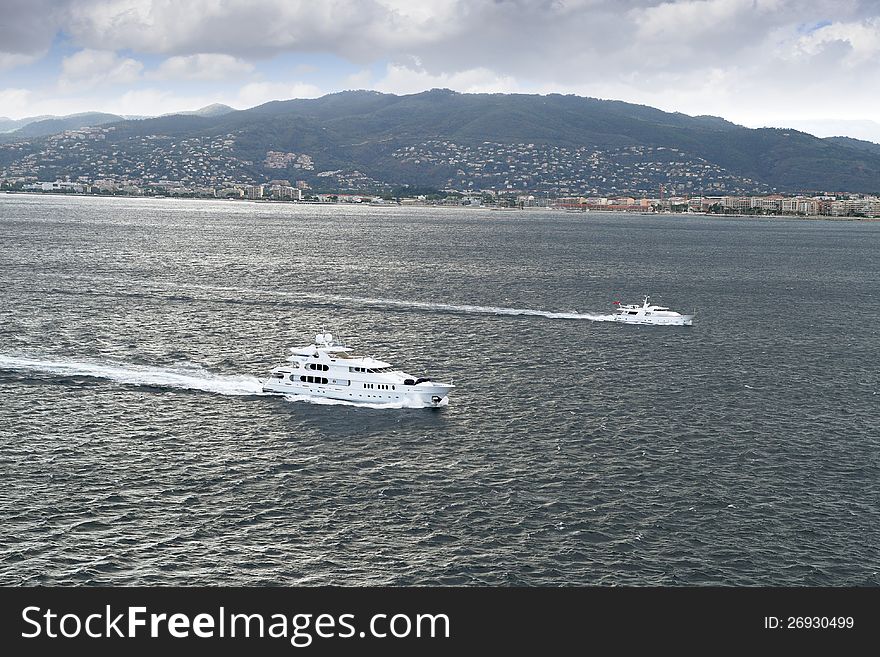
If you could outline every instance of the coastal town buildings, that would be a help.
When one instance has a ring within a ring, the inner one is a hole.
[[[694,213],[711,214],[854,218],[880,218],[880,197],[861,194],[823,194],[812,196],[775,194],[763,196],[686,196],[648,197],[568,196],[552,197],[519,192],[499,193],[494,190],[459,190],[449,189],[437,194],[385,195],[369,193],[310,193],[308,185],[279,179],[260,184],[228,182],[219,186],[188,186],[182,181],[163,180],[143,186],[136,181],[107,179],[38,181],[28,177],[0,178],[0,191],[73,194],[171,196],[205,198],[243,199],[261,201],[425,205],[448,205],[482,207],[504,207],[522,209],[548,208],[566,210],[653,213]]]

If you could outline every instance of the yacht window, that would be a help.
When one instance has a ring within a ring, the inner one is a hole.
[[[284,374],[282,373],[273,373],[273,377],[278,379],[282,379],[284,378]]]

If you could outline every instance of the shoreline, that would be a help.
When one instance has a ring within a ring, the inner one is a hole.
[[[637,216],[700,216],[710,218],[737,218],[748,219],[826,221],[867,222],[879,222],[880,217],[835,216],[829,215],[753,214],[695,212],[649,212],[629,210],[608,210],[602,209],[574,210],[570,208],[536,206],[517,208],[482,205],[459,205],[436,203],[413,202],[405,203],[377,203],[335,202],[303,200],[298,201],[271,199],[223,198],[179,196],[82,193],[45,192],[26,190],[2,190],[5,195],[17,195],[74,198],[152,199],[159,200],[218,202],[245,202],[265,204],[294,205],[305,205],[384,208],[399,207],[465,210],[478,210],[501,211],[505,213],[534,212],[539,211],[569,214],[581,214],[586,216],[591,214]]]

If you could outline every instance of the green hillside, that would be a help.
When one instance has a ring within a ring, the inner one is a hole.
[[[400,96],[369,91],[342,92],[318,98],[270,102],[254,108],[211,115],[171,115],[142,120],[113,122],[102,141],[89,142],[76,153],[61,149],[40,175],[115,175],[143,179],[163,177],[204,184],[219,180],[262,182],[271,179],[305,180],[318,190],[365,186],[387,188],[408,185],[480,189],[527,189],[550,193],[648,194],[663,184],[667,190],[688,193],[836,190],[880,193],[880,146],[841,138],[821,139],[795,130],[749,129],[712,116],[694,117],[629,103],[568,95],[462,94],[436,88],[423,93]],[[19,172],[56,138],[39,139],[30,134],[28,146],[0,148],[0,167]],[[271,165],[270,151],[288,154],[281,167]],[[45,120],[25,128],[44,130]],[[223,155],[211,156],[218,147]]]

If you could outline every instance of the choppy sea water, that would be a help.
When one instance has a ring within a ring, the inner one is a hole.
[[[1,195],[0,211],[0,584],[465,585],[880,585],[880,333],[880,223],[404,208],[294,206],[253,203]],[[261,395],[259,381],[292,345],[308,343],[321,327],[410,372],[455,380],[449,405],[440,409],[365,408]],[[611,301],[638,302],[643,294],[683,312],[697,309],[693,328],[630,326],[594,321],[612,310]]]

